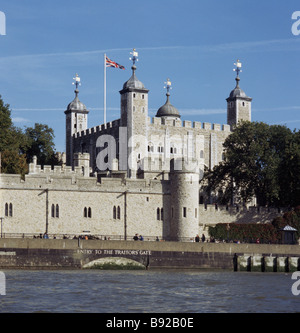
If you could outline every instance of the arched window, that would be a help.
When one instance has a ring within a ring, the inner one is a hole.
[[[118,206],[117,211],[117,219],[121,220],[119,219],[121,219],[121,211],[120,206]]]
[[[148,152],[154,152],[154,147],[153,143],[149,142],[148,145]]]
[[[9,205],[9,216],[12,217],[13,215],[13,206],[11,202]]]
[[[117,213],[116,206],[114,206],[113,209],[113,219],[116,219],[117,217]]]
[[[58,204],[54,205],[56,204],[52,204],[51,207],[51,217],[54,218],[59,218],[59,206]]]
[[[164,151],[164,149],[161,143],[159,143],[158,150],[157,149],[158,153],[163,153]]]
[[[88,218],[92,218],[92,211],[90,207],[88,209]]]
[[[8,217],[12,217],[13,215],[13,207],[12,203],[6,203],[5,206],[5,216]]]
[[[56,218],[59,218],[59,206],[57,203],[56,208]]]
[[[163,222],[164,217],[163,208],[161,208],[161,219]]]
[[[177,154],[177,149],[173,143],[171,143],[170,148],[170,153],[173,154]]]
[[[157,208],[157,220],[160,220],[160,208]]]
[[[51,217],[54,218],[55,216],[55,206],[53,203],[51,206]]]
[[[85,207],[84,210],[84,217],[87,218],[87,207]]]

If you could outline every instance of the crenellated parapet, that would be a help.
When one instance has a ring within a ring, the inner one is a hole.
[[[204,122],[205,123],[194,121],[190,121],[186,120],[182,121],[179,119],[169,119],[157,117],[148,117],[148,124],[153,126],[157,125],[158,126],[163,126],[167,127],[168,126],[177,128],[198,129],[208,131],[218,131],[229,132],[231,131],[230,126],[231,125],[222,124],[224,125],[219,124]]]
[[[54,176],[67,175],[71,176],[74,175],[88,177],[90,176],[89,162],[90,158],[88,153],[78,153],[74,155],[75,167],[67,166],[56,166],[46,165],[42,166],[37,164],[37,158],[35,155],[33,158],[33,162],[29,164],[29,176],[36,175],[56,175]]]
[[[121,126],[120,125],[121,120],[119,119],[112,121],[105,124],[104,124],[90,128],[87,129],[82,131],[76,132],[73,136],[74,139],[82,138],[96,134],[96,135],[107,134],[107,132],[111,129],[117,129]]]

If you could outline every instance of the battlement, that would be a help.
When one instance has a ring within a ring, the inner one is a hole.
[[[206,227],[210,226],[214,226],[220,223],[246,223],[253,223],[264,224],[272,222],[273,219],[284,214],[289,209],[285,208],[267,207],[251,206],[247,207],[231,206],[227,206],[211,204],[199,204],[199,222],[201,227],[202,225],[203,230],[207,231]]]
[[[244,206],[240,207],[241,206],[228,206],[224,205],[208,204],[203,204],[199,205],[200,210],[204,212],[211,212],[209,213],[226,211],[230,214],[243,213],[259,214],[272,213],[278,214],[282,213],[286,211],[286,209],[282,208],[271,207],[253,206],[247,206],[249,207]]]
[[[37,158],[35,155],[33,158],[33,162],[29,164],[29,175],[74,175],[87,177],[90,175],[83,168],[81,164],[77,162],[77,166],[74,167],[62,165],[63,166],[55,166],[53,167],[49,165],[45,165],[42,167],[43,166],[37,164]],[[90,158],[88,153],[82,153],[84,154],[77,153],[75,157],[77,161],[88,161],[88,164]]]
[[[166,119],[158,117],[154,117],[152,118],[148,117],[148,124],[153,125],[165,126],[169,126],[177,128],[184,128],[197,129],[211,131],[218,131],[231,132],[230,125],[223,125],[211,123],[203,122],[205,123],[188,121],[186,120],[182,121],[179,119]]]
[[[92,134],[104,132],[106,135],[107,130],[120,127],[121,121],[122,120],[118,119],[104,124],[90,128],[87,129],[76,133],[73,136],[75,139],[89,135],[94,135]]]

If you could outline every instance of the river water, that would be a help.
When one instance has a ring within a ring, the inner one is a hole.
[[[291,279],[292,274],[278,273],[267,273],[214,271],[184,271],[176,270],[146,271],[104,271],[96,270],[62,271],[19,271],[9,270],[3,272],[5,276],[6,295],[0,296],[0,313],[31,313],[40,312],[73,313],[211,313],[233,313],[300,312],[300,296],[294,296],[291,289],[295,281]]]

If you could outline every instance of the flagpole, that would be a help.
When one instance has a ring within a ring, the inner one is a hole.
[[[104,124],[106,124],[106,54],[104,54]]]

